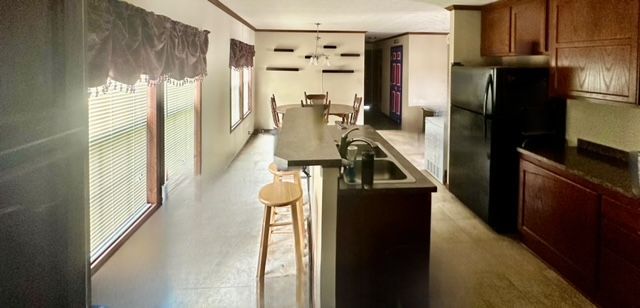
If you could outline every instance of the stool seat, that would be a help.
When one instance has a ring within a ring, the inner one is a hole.
[[[259,198],[260,202],[267,206],[274,207],[285,206],[290,205],[298,200],[302,197],[302,192],[298,184],[291,183],[287,182],[273,182],[262,187],[259,193]]]

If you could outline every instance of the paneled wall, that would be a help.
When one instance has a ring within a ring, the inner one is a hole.
[[[304,90],[308,93],[323,93],[328,91],[333,104],[352,104],[354,95],[364,96],[364,33],[320,33],[320,46],[327,45],[336,45],[336,49],[327,49],[319,48],[318,52],[330,55],[330,67],[316,66],[309,65],[305,56],[314,53],[316,33],[306,32],[257,32],[255,36],[256,40],[255,94],[256,112],[256,128],[267,129],[273,129],[269,99],[274,93],[278,104],[300,104]],[[266,71],[267,67],[299,68],[299,71]],[[322,73],[322,69],[343,70],[354,70],[354,73]],[[274,48],[291,48],[294,52],[274,52]],[[360,57],[341,57],[340,53],[358,53]],[[363,111],[359,117],[359,123],[363,123]]]
[[[132,4],[192,26],[211,31],[209,35],[209,48],[207,56],[207,64],[208,76],[203,80],[202,94],[202,176],[206,178],[213,178],[227,167],[249,138],[254,129],[255,111],[238,126],[234,131],[230,131],[230,69],[228,65],[229,61],[230,39],[234,38],[249,44],[254,44],[254,31],[230,16],[206,0],[181,0],[178,10],[175,1],[140,0],[127,0]]]

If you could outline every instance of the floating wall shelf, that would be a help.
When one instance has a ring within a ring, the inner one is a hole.
[[[324,73],[354,73],[354,70],[347,70],[329,69],[325,69],[321,71]]]
[[[273,51],[276,52],[294,52],[294,49],[290,48],[274,48]]]
[[[299,71],[299,68],[287,67],[267,67],[266,70],[269,71]]]
[[[305,55],[305,59],[309,59],[313,56],[310,55]]]
[[[358,53],[341,53],[340,56],[343,57],[360,57],[360,54]]]
[[[335,45],[324,45],[323,48],[326,49],[337,49],[337,46]]]

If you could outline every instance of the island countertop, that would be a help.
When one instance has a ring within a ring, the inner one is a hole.
[[[282,127],[277,136],[274,156],[274,160],[278,167],[284,169],[297,166],[310,166],[337,167],[341,167],[341,158],[335,146],[334,139],[328,127],[322,120],[322,106],[313,106],[311,107],[289,108],[284,115]]]

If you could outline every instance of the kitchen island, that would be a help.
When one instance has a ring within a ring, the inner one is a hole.
[[[373,129],[367,126],[362,126],[349,137],[366,137],[378,146],[373,187],[366,190],[357,184],[348,184],[340,179],[341,158],[337,148],[341,135],[346,131],[337,126],[328,126],[321,122],[321,108],[306,107],[287,110],[283,119],[283,126],[277,137],[274,160],[280,169],[308,165],[311,172],[310,198],[311,236],[313,241],[309,271],[313,304],[317,307],[339,307],[404,305],[412,306],[428,299],[428,279],[430,231],[431,193],[436,191],[436,186],[431,182]]]

